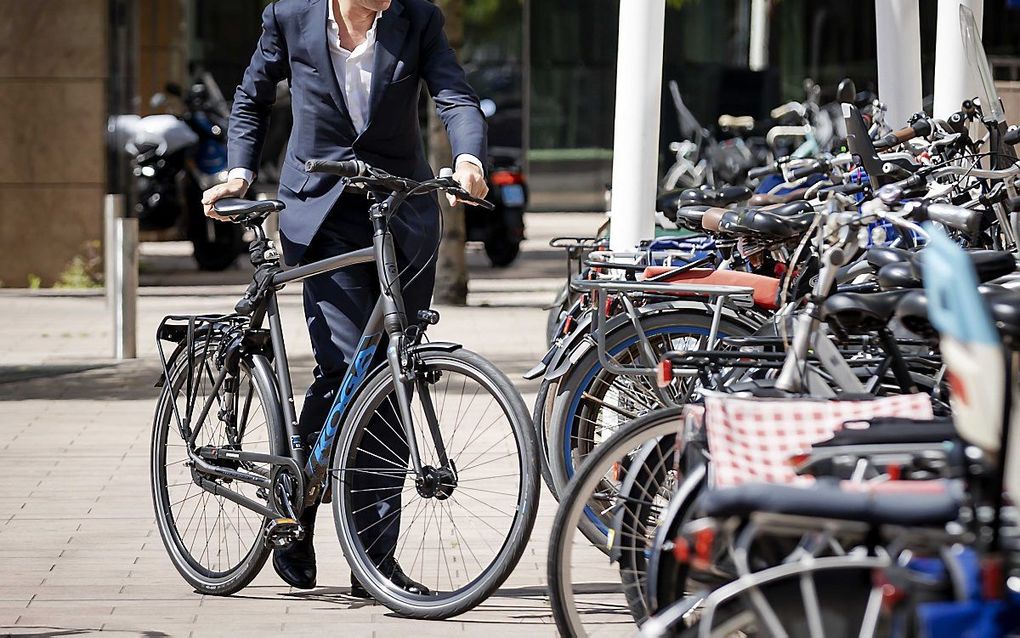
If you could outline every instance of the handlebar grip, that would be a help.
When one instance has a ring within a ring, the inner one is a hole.
[[[790,170],[790,177],[794,180],[799,180],[815,174],[827,172],[829,167],[827,162],[821,161],[815,161],[813,163],[795,168]]]
[[[1013,125],[1008,128],[1006,133],[1003,137],[1003,142],[1008,145],[1016,145],[1020,140],[1020,125]]]
[[[925,137],[931,134],[932,129],[931,122],[926,119],[919,119],[912,125],[898,130],[886,135],[875,142],[875,146],[876,150],[884,150],[890,148],[919,137]]]
[[[922,175],[916,173],[893,184],[904,192],[921,187],[926,185],[926,178]]]
[[[359,160],[340,161],[328,160],[308,160],[305,164],[305,171],[311,173],[328,173],[338,175],[342,177],[357,177],[365,175],[368,169],[368,164]]]
[[[850,183],[830,187],[822,189],[818,192],[819,197],[822,201],[826,201],[830,196],[837,193],[845,195],[852,195],[863,192],[866,186],[862,183]]]
[[[981,212],[953,205],[941,203],[934,203],[926,206],[927,218],[970,234],[975,234],[980,228]]]
[[[766,166],[750,169],[747,174],[749,179],[759,179],[766,176],[775,174],[779,172],[779,167],[774,163]]]

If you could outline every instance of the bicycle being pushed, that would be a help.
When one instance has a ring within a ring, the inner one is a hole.
[[[538,498],[535,433],[522,399],[508,378],[486,359],[453,343],[427,341],[426,329],[440,320],[432,309],[407,318],[402,298],[401,276],[389,223],[410,197],[446,191],[491,209],[491,204],[471,197],[444,171],[441,177],[421,182],[393,176],[358,161],[311,160],[305,170],[339,175],[369,196],[374,245],[290,269],[282,268],[278,252],[261,227],[268,216],[284,208],[282,202],[227,199],[216,202],[215,211],[255,233],[248,252],[255,269],[253,280],[232,314],[164,317],[156,336],[163,368],[151,447],[151,481],[158,528],[174,566],[200,594],[230,595],[242,589],[260,572],[271,550],[299,540],[306,532],[298,521],[304,508],[331,501],[339,540],[354,575],[375,599],[403,616],[431,619],[448,618],[475,607],[504,582],[520,559],[534,523]],[[375,262],[381,293],[317,440],[300,440],[277,291],[286,285],[347,267]],[[408,593],[389,580],[394,560],[428,591]],[[177,344],[168,356],[163,342]]]

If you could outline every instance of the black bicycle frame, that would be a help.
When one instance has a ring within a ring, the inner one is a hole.
[[[410,406],[413,382],[403,370],[401,358],[408,323],[404,306],[393,238],[388,227],[389,211],[398,209],[404,198],[391,194],[387,199],[370,207],[373,230],[373,247],[353,251],[273,274],[262,306],[253,314],[253,327],[257,328],[263,317],[268,321],[275,363],[275,374],[279,389],[286,431],[290,445],[290,458],[302,467],[306,482],[305,505],[313,505],[325,483],[332,450],[351,400],[368,376],[384,334],[388,337],[386,359],[393,375],[398,408],[409,449],[411,462],[416,473],[421,474],[422,464],[414,432]],[[381,293],[373,310],[317,440],[306,455],[305,447],[297,428],[297,418],[276,290],[284,285],[370,261],[377,264]],[[431,410],[426,406],[425,412],[440,458],[446,457]],[[428,402],[428,396],[422,396],[423,401]]]

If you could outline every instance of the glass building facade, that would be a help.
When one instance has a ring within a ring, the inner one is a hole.
[[[535,209],[599,209],[604,205],[603,190],[611,176],[619,0],[464,0],[464,41],[460,56],[478,93],[497,107],[490,124],[492,146],[524,149],[521,160],[529,167]],[[763,116],[782,101],[803,98],[803,79],[812,78],[823,88],[823,99],[831,99],[841,77],[853,77],[859,89],[877,89],[874,1],[816,0],[774,0],[770,3],[768,65],[761,73],[747,70],[751,0],[668,0],[663,81],[676,80],[687,105],[703,126],[712,128],[720,114]],[[213,72],[228,97],[242,74],[259,33],[259,13],[267,0],[185,0],[190,2],[190,60]],[[1020,39],[1014,37],[1020,27],[1020,9],[1012,8],[1008,0],[985,0],[984,40],[989,56],[996,60],[998,79],[1020,81]],[[925,96],[932,92],[937,0],[920,0],[923,85]],[[679,137],[677,118],[668,91],[663,91],[660,147],[664,167],[669,161],[668,144]],[[638,60],[628,72],[644,72]]]

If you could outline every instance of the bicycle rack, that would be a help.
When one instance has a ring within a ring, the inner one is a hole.
[[[597,306],[593,313],[592,330],[595,334],[600,364],[612,374],[643,376],[655,378],[658,372],[656,355],[641,327],[635,307],[627,293],[648,294],[659,296],[706,299],[713,311],[711,325],[708,337],[708,349],[714,348],[718,340],[718,333],[723,309],[730,300],[740,299],[742,303],[753,304],[753,289],[749,287],[714,285],[687,284],[664,282],[641,282],[574,279],[572,285],[583,291],[594,291],[597,297]],[[646,367],[618,365],[609,355],[605,344],[604,314],[609,292],[619,292],[630,321],[637,334]],[[697,376],[698,370],[692,369],[688,371],[674,370],[675,376]]]

